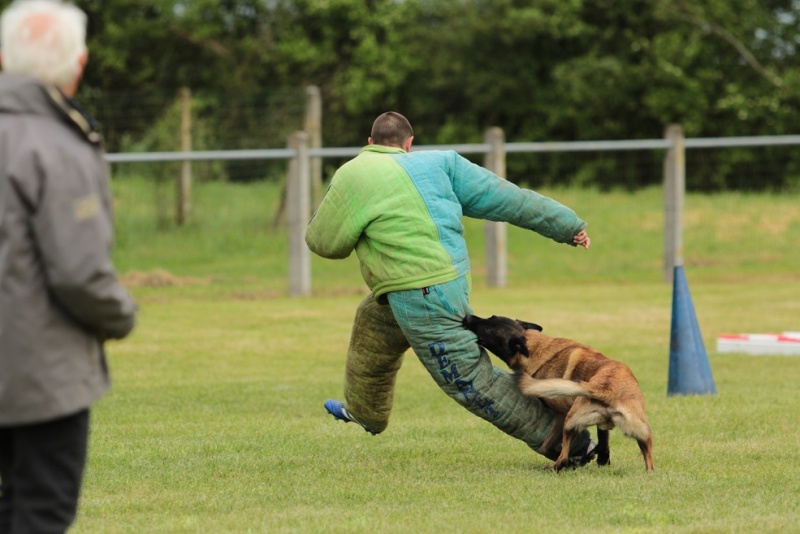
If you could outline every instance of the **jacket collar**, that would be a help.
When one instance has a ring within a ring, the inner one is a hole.
[[[67,97],[58,89],[52,86],[45,86],[51,99],[61,111],[86,137],[92,144],[100,144],[102,141],[102,135],[97,131],[95,122],[74,100]]]
[[[31,77],[5,73],[0,75],[0,113],[25,113],[58,117],[82,134],[91,144],[102,144],[102,138],[93,119],[78,106],[76,102],[66,96],[57,88],[51,85],[44,84]]]
[[[373,144],[371,145],[366,145],[361,149],[360,154],[368,152],[377,153],[399,154],[406,153],[402,148],[389,146],[379,145]]]

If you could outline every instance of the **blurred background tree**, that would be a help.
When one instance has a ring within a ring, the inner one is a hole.
[[[689,137],[796,134],[800,116],[800,0],[540,0],[536,2],[510,0],[76,0],[89,15],[90,64],[80,96],[100,118],[111,116],[108,106],[128,110],[124,121],[103,120],[111,150],[119,149],[122,138],[140,138],[153,123],[152,115],[169,110],[180,87],[190,87],[199,100],[199,111],[224,115],[220,129],[240,132],[241,136],[214,148],[278,147],[284,145],[286,132],[302,126],[302,116],[280,117],[276,110],[301,109],[304,86],[319,85],[324,103],[323,138],[326,146],[360,146],[364,143],[375,115],[390,108],[406,114],[414,124],[419,144],[480,142],[486,127],[501,126],[508,141],[554,141],[659,138],[667,124],[680,123]],[[621,154],[605,154],[575,166],[574,158],[521,156],[508,163],[510,176],[537,175],[536,184],[565,182],[634,189],[647,184],[642,176],[616,174]],[[691,187],[710,191],[740,186],[730,181],[730,170],[755,163],[747,149],[712,158],[694,173]],[[767,149],[775,172],[747,187],[778,189],[800,181],[797,150]],[[270,101],[263,119],[238,103]]]

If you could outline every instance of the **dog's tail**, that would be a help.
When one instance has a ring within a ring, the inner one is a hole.
[[[525,373],[518,375],[518,386],[521,392],[526,395],[544,398],[553,399],[561,397],[574,397],[579,396],[592,398],[598,400],[603,400],[581,385],[581,383],[568,380],[555,378],[551,379],[535,379]]]

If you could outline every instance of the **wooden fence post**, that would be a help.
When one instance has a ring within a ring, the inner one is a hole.
[[[681,125],[669,125],[665,131],[665,138],[672,142],[672,147],[666,152],[663,169],[665,223],[664,230],[664,282],[672,283],[674,267],[683,265],[683,227],[682,223],[685,192],[685,149],[684,134]]]
[[[305,242],[305,235],[310,215],[310,166],[308,152],[309,136],[307,132],[300,131],[292,134],[288,142],[288,147],[297,151],[296,156],[288,161],[286,200],[289,238],[289,284],[290,296],[310,296],[311,289],[310,252]]]
[[[507,228],[504,222],[485,221],[487,281],[487,287],[507,287]],[[491,146],[491,151],[485,155],[484,166],[502,178],[506,178],[506,159],[504,134],[502,129],[498,127],[492,127],[485,132],[485,142]]]
[[[322,135],[321,131],[322,113],[321,95],[319,87],[315,86],[308,86],[306,89],[306,105],[304,125],[304,129],[309,135],[309,148],[321,148],[322,144]],[[322,157],[313,157],[310,161],[311,182],[313,207],[318,206],[322,195]]]
[[[181,165],[181,171],[177,184],[176,207],[176,222],[178,226],[185,224],[189,219],[191,211],[192,166],[190,161],[184,160]],[[191,123],[191,90],[188,88],[184,88],[180,91],[181,111],[180,143],[182,152],[190,152],[192,148]]]

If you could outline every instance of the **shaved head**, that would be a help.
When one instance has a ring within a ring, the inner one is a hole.
[[[408,120],[402,114],[391,111],[382,114],[376,118],[372,126],[371,137],[373,143],[388,146],[403,147],[406,141],[413,136],[413,130]]]

